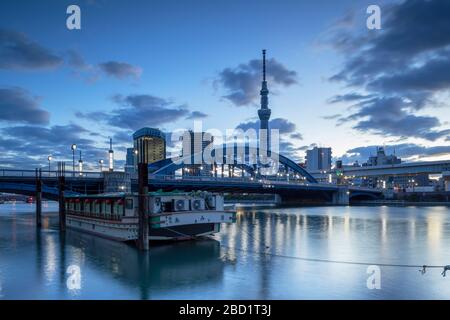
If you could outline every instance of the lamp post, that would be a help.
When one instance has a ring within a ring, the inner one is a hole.
[[[74,175],[75,171],[75,151],[77,147],[77,145],[76,144],[72,144],[71,147],[71,148],[73,155],[73,164],[72,168],[73,174],[71,175]]]
[[[103,170],[103,165],[104,161],[102,159],[98,161],[99,163],[100,168],[100,172],[104,171]]]
[[[109,158],[109,170],[111,173],[114,169],[114,152],[112,148],[112,138],[110,138],[110,148],[108,152]]]
[[[50,154],[48,157],[48,170],[50,174],[51,168],[51,163],[52,157]]]
[[[133,172],[137,172],[138,156],[138,149],[134,149],[134,155],[133,168]]]

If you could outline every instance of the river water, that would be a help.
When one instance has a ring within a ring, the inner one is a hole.
[[[414,267],[381,266],[375,273],[365,265],[307,260],[314,259],[374,264],[427,265],[450,265],[450,207],[308,207],[296,208],[238,209],[236,224],[222,226],[221,233],[208,240],[157,245],[153,243],[149,253],[140,253],[132,246],[68,230],[64,236],[58,232],[57,204],[49,203],[44,206],[43,228],[37,232],[34,223],[34,206],[30,204],[0,205],[0,299],[450,299],[450,271],[446,278],[441,276],[442,269],[430,269],[423,275]],[[369,289],[367,284],[369,276],[371,287],[375,282],[380,289]],[[302,260],[293,257],[307,258]]]

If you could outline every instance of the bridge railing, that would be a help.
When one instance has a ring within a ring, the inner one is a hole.
[[[307,185],[316,185],[300,179],[296,180],[295,179],[289,180],[283,180],[274,178],[270,179],[266,178],[240,177],[225,177],[203,176],[184,176],[162,175],[155,175],[149,174],[149,179],[161,180],[166,181],[191,181],[214,182],[234,182],[239,183],[246,182],[244,183],[267,184],[284,184]]]
[[[7,169],[0,169],[0,177],[35,177],[37,171],[33,170]],[[77,171],[65,171],[63,175],[68,178],[78,178],[82,179],[89,178],[102,178],[104,173],[100,172],[83,172],[81,173]],[[57,171],[42,170],[41,173],[42,178],[56,178],[59,176],[59,172]]]
[[[206,182],[247,183],[262,184],[268,187],[277,185],[308,186],[322,187],[329,188],[348,187],[350,191],[381,192],[383,191],[383,189],[373,188],[369,188],[353,186],[339,186],[335,184],[323,183],[312,183],[302,180],[297,180],[293,179],[289,180],[284,180],[275,178],[267,179],[261,179],[249,177],[226,177],[202,176],[185,176],[163,175],[155,175],[149,174],[149,179],[151,179],[174,182],[179,181]]]

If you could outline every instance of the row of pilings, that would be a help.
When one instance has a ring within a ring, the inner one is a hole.
[[[137,247],[141,250],[145,251],[149,250],[149,234],[148,203],[148,165],[141,162],[138,166],[138,232]],[[60,232],[65,232],[66,228],[66,211],[64,193],[66,183],[65,176],[65,162],[58,162],[58,169],[56,173],[58,189],[59,217],[59,226]],[[42,196],[43,190],[42,169],[36,169],[35,175],[36,177],[35,200],[36,206],[36,224],[37,228],[41,228],[42,224]]]

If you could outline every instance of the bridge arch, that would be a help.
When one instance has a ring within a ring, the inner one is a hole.
[[[202,156],[202,152],[191,154],[184,157],[175,157],[162,160],[149,164],[149,171],[156,175],[173,175],[177,170],[191,165],[193,159],[198,156]],[[236,161],[236,156],[244,156],[246,161],[252,155],[259,155],[260,151],[259,148],[245,146],[240,148],[244,150],[243,154],[238,154],[239,147],[235,146],[222,145],[222,150],[223,160],[219,163],[229,164],[239,166],[247,172],[251,174],[255,174],[255,165],[245,163],[240,163]],[[276,159],[282,165],[303,177],[310,183],[317,183],[317,180],[302,167],[292,160],[287,157],[275,152],[270,152],[270,159]],[[221,151],[217,148],[212,150],[212,156],[215,157],[216,150]],[[233,155],[232,163],[227,163],[230,155]]]
[[[355,201],[356,200],[379,200],[381,197],[381,195],[368,192],[361,191],[353,192],[355,191],[351,192],[350,191],[349,200]]]

